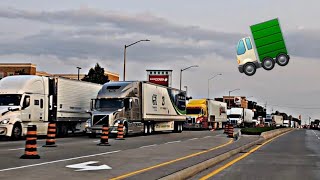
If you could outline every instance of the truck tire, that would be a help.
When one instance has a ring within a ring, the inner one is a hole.
[[[57,136],[60,137],[66,137],[68,134],[68,129],[66,125],[64,124],[59,124],[57,127]]]
[[[128,130],[128,125],[129,124],[125,123],[124,124],[123,132],[124,132],[123,136],[126,137],[128,136],[128,132],[129,128]]]
[[[280,66],[285,66],[289,63],[289,59],[290,59],[288,55],[283,53],[282,53],[278,55],[276,59],[277,64]]]
[[[247,76],[251,76],[255,74],[256,70],[256,66],[252,63],[246,63],[244,66],[243,70],[244,72]]]
[[[16,125],[15,123],[12,130],[11,139],[14,140],[19,140],[21,138],[22,134],[22,128],[20,123],[16,123]]]
[[[271,58],[267,57],[269,58],[265,58],[262,63],[262,67],[266,70],[268,70],[268,71],[273,69],[275,65],[275,61]]]
[[[91,133],[87,136],[89,136],[89,138],[96,138],[97,134],[96,136],[96,133]]]
[[[148,134],[153,134],[154,133],[153,129],[153,125],[151,123],[149,124],[148,125]]]
[[[178,133],[181,133],[183,130],[183,124],[180,122],[178,125],[179,129],[178,127]]]
[[[148,130],[148,124],[146,123],[144,123],[143,135],[146,136],[147,136],[149,131]]]
[[[174,123],[174,128],[173,132],[175,133],[179,133],[179,131],[180,123],[176,121]]]

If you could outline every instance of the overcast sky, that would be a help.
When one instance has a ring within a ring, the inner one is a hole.
[[[320,45],[320,21],[319,2],[315,0],[304,1],[298,0],[266,1],[244,0],[240,1],[236,0],[223,1],[211,0],[134,0],[99,1],[95,0],[71,0],[67,1],[31,0],[26,1],[10,0],[0,0],[0,62],[29,62],[37,64],[38,70],[53,73],[77,73],[76,66],[81,66],[86,74],[90,68],[98,61],[106,70],[119,73],[122,80],[123,66],[123,48],[125,44],[129,44],[141,39],[150,39],[150,42],[142,42],[127,49],[127,80],[146,80],[146,69],[173,69],[173,87],[179,87],[179,69],[192,65],[199,65],[199,68],[190,69],[183,72],[183,86],[188,86],[188,94],[196,98],[207,97],[208,79],[217,73],[224,74],[210,81],[211,98],[227,95],[229,90],[240,88],[230,95],[254,96],[249,99],[257,101],[263,106],[267,101],[268,112],[277,110],[286,112],[296,117],[301,114],[304,121],[310,116],[314,118],[320,118]],[[288,65],[284,67],[277,66],[271,71],[266,71],[260,68],[252,78],[238,72],[235,49],[238,39],[250,35],[250,25],[277,17],[279,18],[291,59]]]

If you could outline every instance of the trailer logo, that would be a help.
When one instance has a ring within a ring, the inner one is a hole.
[[[157,95],[153,94],[152,99],[152,104],[156,106],[157,104]]]

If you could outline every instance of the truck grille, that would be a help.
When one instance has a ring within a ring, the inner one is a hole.
[[[195,122],[195,118],[191,117],[188,117],[187,119],[187,123],[190,124],[194,124]]]
[[[108,118],[109,120],[108,115],[94,115],[93,118],[93,124],[92,122],[93,126],[98,125],[102,125],[107,124],[108,126]]]

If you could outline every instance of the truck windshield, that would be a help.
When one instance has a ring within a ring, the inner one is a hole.
[[[4,95],[0,95],[0,106],[19,106],[21,101],[21,97],[23,96],[16,94],[6,94]]]
[[[95,108],[97,109],[108,108],[115,109],[119,109],[124,107],[124,100],[122,99],[99,99],[97,100],[96,100],[95,104]]]
[[[238,42],[237,51],[237,55],[241,55],[245,53],[246,51],[245,46],[243,40],[241,40]]]
[[[230,114],[232,115],[228,115],[228,118],[240,118],[242,116],[235,114]]]
[[[187,108],[187,112],[185,113],[190,114],[201,114],[201,108]]]

